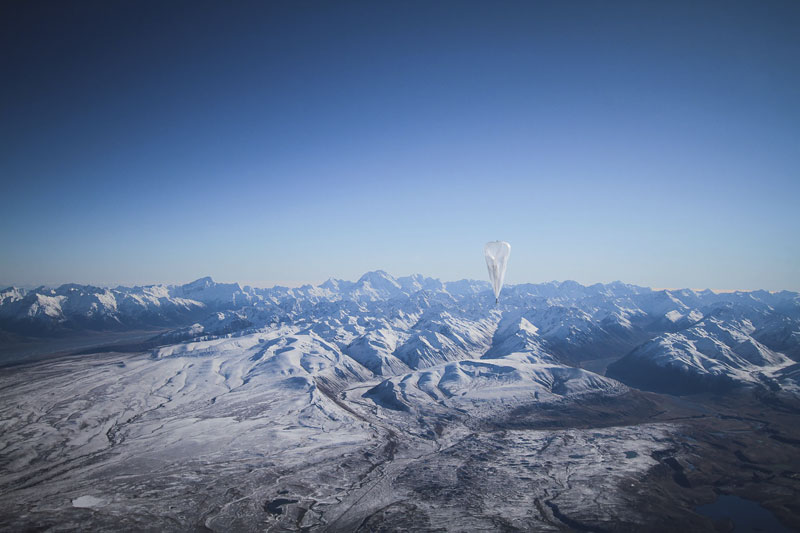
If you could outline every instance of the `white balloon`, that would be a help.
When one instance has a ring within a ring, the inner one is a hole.
[[[496,304],[499,300],[499,294],[502,288],[503,283],[511,247],[509,243],[504,241],[493,241],[486,243],[484,248],[485,256],[490,279],[496,300]]]

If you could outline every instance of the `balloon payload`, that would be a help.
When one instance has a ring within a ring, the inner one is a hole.
[[[489,274],[489,276],[497,303],[499,302],[499,294],[502,288],[503,283],[511,247],[509,243],[504,241],[493,241],[486,243],[484,249],[485,257]]]

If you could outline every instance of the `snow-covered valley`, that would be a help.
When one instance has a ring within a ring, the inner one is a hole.
[[[716,490],[738,491],[763,503],[792,528],[800,525],[800,511],[790,503],[800,484],[799,433],[789,420],[799,412],[797,359],[800,340],[800,297],[797,293],[660,291],[618,283],[585,287],[574,282],[508,286],[497,306],[486,282],[444,282],[420,276],[396,278],[377,270],[354,282],[330,280],[316,287],[257,289],[202,279],[187,285],[105,289],[75,285],[29,291],[8,288],[0,293],[0,324],[9,343],[26,343],[33,337],[65,338],[87,332],[129,332],[146,326],[161,328],[157,335],[4,368],[0,376],[0,513],[3,529],[211,531],[294,530],[606,530],[657,529],[666,514],[685,527],[714,530],[711,521],[693,512],[692,506],[713,499]]]

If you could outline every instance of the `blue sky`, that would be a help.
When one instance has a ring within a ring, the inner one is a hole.
[[[485,278],[482,243],[500,238],[512,243],[508,283],[574,279],[583,283],[622,281],[657,287],[800,289],[800,32],[800,5],[796,2],[370,2],[175,2],[5,3],[0,18],[0,195],[0,284],[185,282],[204,275],[261,286],[320,282],[329,277],[352,279],[377,267],[399,276],[416,272],[445,279]]]

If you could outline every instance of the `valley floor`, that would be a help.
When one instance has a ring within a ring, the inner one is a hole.
[[[718,494],[731,494],[760,503],[788,529],[800,529],[800,426],[796,424],[800,406],[788,397],[744,392],[739,395],[678,397],[631,391],[614,396],[587,395],[570,402],[517,401],[497,409],[440,408],[440,404],[409,411],[385,408],[363,394],[378,382],[352,384],[322,377],[311,382],[297,375],[278,382],[243,379],[214,358],[190,357],[155,359],[149,354],[107,353],[69,357],[6,369],[0,379],[0,528],[5,531],[41,530],[144,531],[386,531],[567,530],[590,531],[729,531],[733,524],[704,517],[694,508],[714,501]]]

